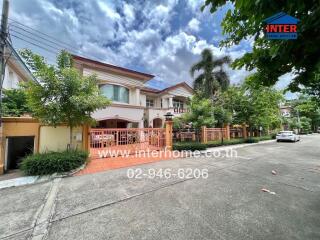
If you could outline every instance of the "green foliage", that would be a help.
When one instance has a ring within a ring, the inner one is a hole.
[[[61,173],[70,171],[82,165],[87,161],[88,153],[83,151],[69,150],[68,151],[58,152],[38,153],[25,157],[22,161],[20,167],[23,172],[27,175],[46,175],[56,173]]]
[[[255,138],[251,137],[253,138],[248,138],[244,140],[244,143],[258,143],[259,142],[259,138]]]
[[[215,123],[213,108],[212,101],[208,99],[204,99],[196,95],[194,95],[189,102],[189,106],[190,112],[184,114],[184,117],[185,121],[189,123],[192,122],[192,126],[199,129],[203,126],[212,127]]]
[[[273,135],[269,135],[258,137],[259,141],[262,141],[275,139],[276,135],[277,134],[271,134]]]
[[[227,56],[219,58],[215,58],[212,53],[211,49],[204,49],[201,54],[202,58],[198,63],[196,63],[191,67],[190,72],[191,76],[194,77],[195,73],[198,72],[200,73],[197,76],[194,81],[194,89],[196,93],[203,97],[208,98],[212,98],[215,96],[216,92],[220,90],[224,91],[228,87],[230,82],[227,73],[224,71],[223,66],[231,62],[230,58]]]
[[[97,83],[97,78],[93,75],[87,77],[83,77],[78,70],[72,67],[72,59],[70,54],[65,51],[61,51],[57,58],[57,66],[49,65],[45,62],[44,58],[38,55],[33,53],[29,50],[24,50],[20,53],[32,70],[36,78],[40,82],[29,81],[24,85],[26,92],[28,105],[32,111],[33,116],[37,118],[43,123],[54,126],[61,124],[67,124],[72,132],[72,128],[84,124],[90,124],[93,120],[90,115],[94,111],[110,104],[108,99],[101,95]],[[70,145],[72,140],[70,135]]]
[[[222,144],[221,140],[211,141],[210,141],[206,144],[208,148],[212,147],[216,147],[226,145],[231,145],[240,144],[244,143],[244,139],[243,138],[239,138],[237,139],[233,139],[227,140],[225,139]]]
[[[178,142],[173,144],[173,150],[181,151],[184,150],[194,151],[199,150],[197,151],[204,150],[208,147],[204,144],[202,144],[198,142]]]
[[[300,95],[299,98],[291,102],[293,109],[294,118],[297,118],[297,116],[304,117],[310,119],[311,127],[315,132],[320,125],[320,106],[318,102],[313,98],[307,95]],[[301,126],[297,127],[300,128]]]
[[[259,82],[258,77],[257,79],[255,74],[248,77],[242,85],[234,86],[230,87],[223,95],[225,106],[229,108],[229,111],[233,113],[233,124],[241,124],[245,123],[248,124],[250,129],[256,128],[257,130],[260,126],[264,129],[276,128],[280,125],[281,121],[279,109],[279,105],[283,98],[283,94],[273,88],[269,87],[262,86]]]
[[[173,120],[173,128],[175,129],[184,128],[184,127],[186,123],[184,118],[182,117],[174,117]]]
[[[300,129],[301,127],[301,123],[300,123],[298,118],[297,117],[294,117],[287,119],[287,122],[290,130]]]
[[[311,131],[311,119],[306,117],[301,117],[300,120],[301,128],[301,132],[304,133],[310,133]]]
[[[211,141],[205,144],[197,142],[178,142],[173,144],[173,150],[181,151],[184,150],[196,151],[197,150],[205,150],[208,148],[223,146],[239,144],[248,143],[257,143],[260,141],[275,139],[275,136],[270,135],[266,135],[266,136],[247,138],[249,139],[238,138],[236,139],[224,140],[223,143],[219,140]]]
[[[223,127],[224,125],[225,124],[230,123],[232,119],[232,113],[226,108],[222,105],[218,105],[218,103],[216,103],[214,107],[214,117],[217,122],[217,126],[219,127]]]
[[[29,108],[26,103],[26,96],[25,92],[21,89],[17,89],[5,90],[4,88],[3,93],[2,106],[3,116],[16,116],[18,117],[24,114],[29,113],[31,112]]]
[[[208,7],[212,13],[216,12],[219,8],[227,3],[232,3],[233,7],[229,9],[224,18],[221,25],[226,38],[220,42],[220,46],[230,46],[240,44],[242,40],[250,39],[254,39],[253,51],[245,54],[233,63],[233,67],[239,69],[244,67],[248,70],[252,70],[256,69],[260,80],[266,85],[273,85],[278,81],[278,77],[286,73],[293,72],[296,76],[289,86],[292,91],[299,91],[301,85],[305,86],[308,92],[318,98],[320,103],[320,83],[319,78],[320,60],[319,56],[320,48],[319,41],[320,43],[319,25],[320,13],[319,2],[315,0],[305,1],[300,0],[292,1],[288,0],[284,1],[263,1],[233,0],[229,1],[223,0],[206,0],[202,10]],[[298,25],[298,39],[285,41],[283,40],[269,40],[265,38],[263,33],[264,25],[263,20],[279,12],[282,11],[301,20]]]

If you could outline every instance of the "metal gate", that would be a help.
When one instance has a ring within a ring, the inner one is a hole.
[[[90,143],[90,149],[91,157],[97,157],[98,153],[102,151],[110,153],[110,154],[117,153],[121,154],[121,151],[125,151],[125,154],[134,154],[138,151],[156,150],[160,150],[164,149],[165,145],[165,129],[161,128],[112,128],[98,128],[100,129],[95,128],[90,130],[90,135],[89,139]],[[109,154],[105,154],[106,156]]]

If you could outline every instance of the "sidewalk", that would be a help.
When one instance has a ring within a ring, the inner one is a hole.
[[[94,159],[89,160],[89,162],[86,167],[82,170],[75,174],[75,176],[78,176],[88,174],[105,171],[108,170],[128,167],[138,165],[155,162],[174,159],[174,157],[168,151],[166,155],[163,150],[162,152],[159,152],[159,156],[141,156],[131,155],[123,157],[113,157]]]

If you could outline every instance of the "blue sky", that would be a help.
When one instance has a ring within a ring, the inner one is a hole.
[[[241,56],[247,51],[251,51],[251,44],[250,40],[228,49],[220,49],[218,43],[223,37],[220,25],[226,11],[233,6],[227,5],[211,15],[207,10],[201,13],[200,8],[203,2],[202,0],[155,0],[151,1],[139,0],[124,1],[96,0],[85,1],[77,0],[11,0],[10,18],[56,38],[71,45],[74,52],[82,56],[144,72],[150,73],[156,76],[154,80],[149,83],[151,87],[161,88],[184,81],[192,85],[192,80],[189,73],[190,66],[199,60],[201,51],[205,48],[211,48],[215,56],[219,57],[228,54],[233,59]],[[16,49],[27,47],[47,57],[48,62],[53,62],[54,54],[38,48],[16,38],[12,36],[13,44]],[[234,70],[226,68],[232,83],[236,83],[241,81],[250,73],[244,70]],[[289,80],[288,76],[281,81],[281,86],[285,86]],[[12,24],[11,29],[20,31],[16,27]]]

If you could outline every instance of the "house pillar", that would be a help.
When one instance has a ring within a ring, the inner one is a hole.
[[[173,108],[173,98],[171,96],[169,99],[169,108]]]
[[[201,143],[207,143],[207,135],[206,126],[202,126],[201,129]]]
[[[171,120],[166,120],[165,125],[165,139],[166,149],[170,151],[172,150],[173,143],[172,140],[173,121]]]
[[[140,90],[138,87],[136,90],[136,103],[134,103],[138,106],[140,106]]]

